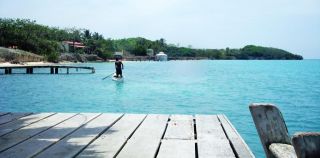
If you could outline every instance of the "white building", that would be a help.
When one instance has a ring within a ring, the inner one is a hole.
[[[160,53],[156,54],[155,60],[158,61],[167,61],[167,55],[163,53],[165,52],[158,52]]]
[[[122,59],[123,57],[123,52],[115,52],[114,54],[114,58],[117,58]]]

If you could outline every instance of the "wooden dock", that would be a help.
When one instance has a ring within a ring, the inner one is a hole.
[[[225,115],[170,115],[148,114],[128,114],[106,113],[10,113],[0,112],[0,158],[13,157],[75,157],[105,157],[136,158],[152,158],[156,157],[163,158],[246,158],[254,157],[252,153],[244,141]]]
[[[25,73],[28,74],[32,74],[34,73],[34,69],[42,69],[46,68],[50,69],[50,72],[47,73],[53,74],[57,74],[59,73],[59,69],[66,69],[66,74],[69,74],[69,69],[77,69],[75,70],[82,69],[92,70],[89,72],[94,73],[95,73],[95,68],[93,67],[80,66],[76,66],[58,65],[53,65],[49,64],[51,65],[24,65],[6,66],[0,66],[0,70],[3,69],[4,69],[4,74],[12,74],[12,70],[17,69],[25,69]]]

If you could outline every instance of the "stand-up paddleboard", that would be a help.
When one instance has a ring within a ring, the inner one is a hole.
[[[112,80],[118,82],[123,82],[124,80],[124,76],[120,77],[122,78],[118,77],[114,77],[116,76],[115,73],[112,77]]]

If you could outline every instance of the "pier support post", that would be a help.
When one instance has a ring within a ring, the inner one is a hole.
[[[52,67],[50,67],[50,74],[54,74],[54,68]]]
[[[9,74],[9,68],[5,68],[5,74]]]
[[[5,68],[5,74],[12,74],[12,68]]]
[[[69,74],[69,68],[67,68],[67,74]]]
[[[58,67],[56,67],[55,70],[55,74],[58,74]]]
[[[29,74],[33,74],[33,68],[26,68],[26,73]]]
[[[272,143],[276,143],[287,144],[291,145],[291,140],[288,133],[287,127],[284,120],[282,115],[278,108],[275,105],[263,103],[258,103],[254,104],[251,104],[249,107],[255,125],[261,141],[263,147],[266,154],[267,158],[272,158],[276,157],[270,152],[269,147]]]

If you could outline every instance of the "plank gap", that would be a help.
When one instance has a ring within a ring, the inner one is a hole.
[[[118,155],[121,151],[128,141],[132,136],[135,132],[140,126],[144,121],[148,115],[146,115],[138,125],[129,136],[120,148],[116,153],[114,156],[115,157],[119,156]]]
[[[6,125],[4,124],[10,123],[21,118],[34,114],[30,112],[26,112],[28,113],[8,113],[2,116],[1,115],[0,121],[0,125]],[[10,118],[5,118],[6,117],[10,114],[12,114],[12,115],[8,117]],[[3,119],[1,122],[1,118],[2,119],[4,118],[4,122]]]
[[[16,131],[20,129],[28,126],[38,122],[42,120],[52,116],[58,113],[54,113],[52,114],[47,116],[35,121],[24,126],[19,127],[15,129],[13,129],[13,130],[3,134],[0,134],[0,137],[4,136],[11,133]],[[22,118],[18,118],[20,119],[14,121],[17,121]],[[15,122],[10,122],[13,123]]]
[[[199,156],[198,151],[197,136],[196,120],[195,118],[193,119],[194,125],[194,132],[195,146],[195,158],[198,158]]]
[[[22,143],[31,138],[46,131],[59,124],[79,114],[75,114],[73,115],[70,117],[69,117],[66,119],[55,124],[48,128],[44,130],[34,134],[28,137],[27,137],[19,142],[18,142],[15,144],[3,149],[3,150],[0,151],[1,152],[3,152]]]
[[[40,151],[38,153],[34,154],[33,158],[34,156],[35,158],[35,156],[40,154],[42,152],[54,145],[61,141],[62,140],[75,132],[82,127],[86,125],[90,122],[92,121],[101,115],[103,114],[101,112],[100,114],[96,116],[87,122],[78,127],[66,135],[62,137],[57,141],[51,144]]]
[[[167,130],[169,122],[171,119],[170,120],[171,115],[169,115],[168,118],[165,128],[164,132],[161,138],[161,140],[164,139],[165,134]]]
[[[233,144],[228,136],[226,131],[224,127],[222,122],[221,121],[219,117],[217,117],[222,128],[225,135],[228,140],[232,150],[236,158],[239,158],[239,156],[236,150],[235,149],[234,145]]]
[[[0,117],[6,115],[10,113],[8,112],[2,112],[4,113],[0,113]]]
[[[78,153],[73,156],[73,158],[77,157],[81,152],[82,152],[91,144],[103,134],[108,130],[116,123],[126,114],[122,114],[119,118],[116,119],[113,123],[106,127],[106,129],[102,130],[99,134],[86,145],[80,150],[79,151]]]
[[[194,125],[194,139],[197,140],[197,136],[196,123],[196,119],[194,117],[193,121]]]
[[[165,128],[162,136],[160,140],[159,145],[156,151],[154,158],[156,158],[159,152],[162,142],[163,139],[167,130],[168,124],[168,123],[170,120],[171,115],[169,115]]]

